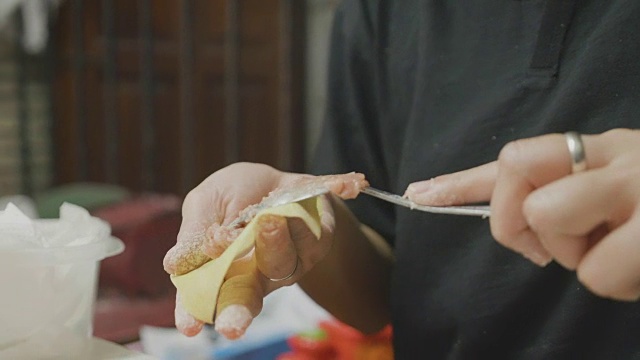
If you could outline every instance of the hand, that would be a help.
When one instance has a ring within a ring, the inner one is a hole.
[[[564,136],[559,134],[542,136],[508,143],[502,150],[497,161],[474,168],[409,185],[406,195],[418,204],[442,206],[491,201],[491,232],[498,242],[511,249],[522,254],[538,265],[544,266],[553,259],[567,269],[576,270],[580,281],[597,295],[622,300],[637,300],[640,296],[640,131],[620,129],[598,135],[582,136],[586,154],[587,171],[571,174],[571,161]]]
[[[239,212],[248,206],[259,202],[273,190],[303,181],[315,180],[320,181],[335,193],[344,197],[352,197],[358,194],[355,190],[365,178],[359,174],[350,174],[339,177],[312,177],[308,175],[285,173],[265,165],[238,162],[212,174],[186,196],[183,206],[183,219],[176,244],[167,254],[164,262],[165,270],[171,274],[184,274],[221,254],[242,229],[235,230],[224,227],[237,217]],[[255,250],[251,255],[235,261],[229,271],[221,288],[216,311],[215,329],[228,338],[236,338],[242,335],[253,319],[261,310],[263,297],[279,287],[291,285],[325,256],[330,249],[333,237],[334,223],[331,201],[328,196],[323,196],[322,230],[320,240],[316,238],[301,220],[293,218],[289,219],[273,215],[261,217]],[[176,303],[176,327],[185,334],[192,337],[201,330],[203,323],[186,313],[180,303],[179,293]],[[281,281],[269,280],[289,277]]]

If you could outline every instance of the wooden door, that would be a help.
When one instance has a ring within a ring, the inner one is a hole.
[[[267,163],[282,169],[300,171],[303,164],[302,60],[304,0],[69,0],[62,3],[53,31],[54,41],[53,90],[55,182],[95,181],[119,184],[136,191],[170,192],[183,194],[215,170],[236,161],[251,161]]]

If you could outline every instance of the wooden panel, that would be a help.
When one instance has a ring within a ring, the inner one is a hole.
[[[277,69],[278,53],[278,20],[278,7],[268,2],[257,0],[240,1],[240,57],[239,61],[240,83],[240,110],[241,131],[243,135],[241,143],[241,158],[249,161],[266,162],[277,157],[279,135],[277,124],[278,110],[277,71],[268,71],[272,69]]]
[[[195,0],[194,5],[194,97],[193,101],[195,122],[194,127],[194,146],[195,150],[193,158],[195,165],[194,181],[199,183],[210,174],[225,165],[226,153],[225,142],[230,139],[225,138],[225,116],[226,112],[224,74],[225,58],[224,48],[225,30],[227,19],[225,18],[226,1]]]
[[[137,40],[137,36],[139,20],[138,6],[137,1],[127,0],[112,0],[114,8],[115,18],[115,36],[120,41],[124,40],[135,41]],[[97,4],[103,2],[104,1],[85,1]],[[90,16],[100,19],[97,13],[89,15]],[[94,41],[97,39],[90,39],[89,41]]]
[[[159,78],[157,82],[154,101],[156,113],[155,118],[155,122],[157,134],[157,142],[156,153],[159,160],[156,174],[158,183],[156,188],[160,191],[182,193],[181,189],[180,162],[179,142],[180,134],[179,109],[177,105],[177,99],[179,99],[179,88],[176,79]]]
[[[134,190],[184,193],[214,171],[236,160],[264,162],[287,170],[301,170],[304,153],[302,143],[291,139],[302,139],[301,83],[289,81],[302,76],[302,40],[290,32],[303,30],[303,2],[276,0],[91,0],[70,0],[62,3],[58,20],[54,25],[55,59],[54,99],[56,183],[87,180],[118,183]]]
[[[53,87],[53,101],[52,106],[56,119],[55,123],[52,126],[55,145],[54,168],[55,173],[54,180],[59,183],[65,183],[78,179],[78,175],[76,172],[78,160],[77,152],[80,151],[77,140],[77,119],[74,112],[74,83],[72,77],[72,73],[71,64],[67,64],[58,66]]]
[[[276,107],[273,103],[275,99],[272,88],[266,80],[262,81],[258,80],[251,82],[244,80],[241,87],[240,106],[242,110],[242,126],[241,130],[243,134],[242,141],[242,158],[249,161],[262,162],[268,162],[276,156],[277,148],[277,144],[279,137],[278,130],[275,122],[269,120],[275,117],[276,111]]]
[[[118,164],[119,184],[120,184],[132,189],[138,189],[142,183],[142,174],[140,170],[142,162],[142,153],[140,144],[142,136],[142,130],[140,121],[131,121],[131,113],[136,115],[140,113],[140,95],[137,78],[133,78],[121,77],[117,88],[116,115],[121,121],[118,122],[118,141],[119,145],[118,150]]]
[[[86,152],[88,161],[87,168],[87,180],[92,181],[101,181],[106,178],[106,139],[104,130],[105,126],[104,121],[103,94],[102,83],[103,85],[102,68],[94,64],[90,64],[85,71],[86,98],[85,96],[86,106],[85,114],[86,130]]]
[[[154,41],[159,43],[174,42],[173,46],[177,46],[177,41],[179,41],[180,20],[178,15],[180,11],[180,0],[152,0],[152,28]]]

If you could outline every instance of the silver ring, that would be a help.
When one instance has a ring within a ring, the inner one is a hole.
[[[297,255],[296,257],[296,263],[294,268],[291,272],[291,273],[286,276],[282,278],[272,279],[274,278],[269,278],[269,280],[273,282],[284,281],[289,279],[294,275],[297,270],[299,262]]]
[[[583,171],[587,169],[586,157],[585,148],[580,134],[572,131],[573,132],[566,132],[565,136],[571,159],[572,164],[571,165],[572,173],[577,173]]]

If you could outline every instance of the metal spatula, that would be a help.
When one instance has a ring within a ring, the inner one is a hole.
[[[404,197],[371,187],[367,187],[360,192],[380,199],[415,210],[433,213],[442,214],[475,216],[490,217],[490,206],[446,206],[440,207],[419,205]]]
[[[253,206],[254,211],[251,213],[243,213],[228,225],[230,227],[235,227],[247,223],[252,219],[253,215],[261,210],[291,203],[297,202],[325,194],[329,192],[329,189],[323,186],[311,187],[307,186],[301,187],[293,187],[289,189],[276,191],[277,192],[266,197],[259,203]]]
[[[385,191],[370,187],[366,187],[360,192],[368,195],[399,205],[415,210],[426,212],[441,214],[460,215],[490,217],[490,210],[489,206],[450,206],[442,207],[418,205],[410,200],[397,195]],[[291,188],[285,191],[281,191],[266,198],[254,207],[255,212],[264,209],[286,204],[301,201],[310,198],[328,193],[330,191],[323,186]],[[228,226],[233,227],[250,221],[252,216],[244,212]]]

